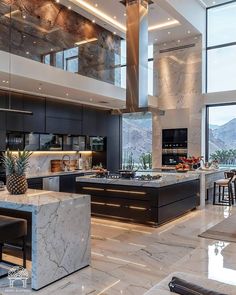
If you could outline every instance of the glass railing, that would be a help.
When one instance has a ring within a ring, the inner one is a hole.
[[[88,20],[60,4],[54,2],[50,3],[46,0],[41,1],[40,6],[36,5],[33,1],[25,0],[23,5],[20,1],[10,7],[5,2],[1,1],[0,6],[0,50],[8,52],[67,71],[89,77],[121,87],[126,88],[126,58],[121,55],[121,46],[122,38],[112,33]],[[150,75],[153,75],[152,63],[151,61],[149,71]],[[153,77],[150,77],[151,83],[153,82]]]

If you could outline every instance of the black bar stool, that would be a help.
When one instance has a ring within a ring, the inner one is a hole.
[[[235,175],[234,172],[225,172],[225,179],[221,179],[214,182],[213,202],[213,205],[226,205],[230,206],[234,204],[234,200],[232,183],[234,180]],[[218,197],[218,201],[216,204],[216,194],[217,186],[219,191]],[[225,192],[226,188],[228,192],[228,200],[225,199]]]
[[[20,247],[23,253],[23,267],[26,268],[26,246],[27,226],[27,220],[23,219],[10,217],[8,216],[0,215],[0,262],[5,262],[9,264],[12,264],[2,259],[3,249],[4,245],[7,244],[10,246],[13,241],[18,240],[22,240],[22,247]]]

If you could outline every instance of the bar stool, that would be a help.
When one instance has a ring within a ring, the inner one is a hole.
[[[234,176],[235,176],[234,172],[225,172],[225,179],[221,179],[214,182],[213,202],[213,205],[226,205],[230,206],[234,204],[234,198],[233,194],[232,181],[234,180]],[[218,185],[219,192],[219,196],[218,203],[216,203],[216,191]],[[229,190],[228,191],[228,200],[225,200],[225,189]]]
[[[23,219],[10,217],[8,216],[0,215],[0,262],[3,262],[14,265],[14,264],[8,262],[2,259],[2,254],[4,245],[7,244],[10,246],[11,242],[15,241],[16,240],[22,240],[22,247],[20,247],[20,248],[23,253],[23,267],[26,268],[26,246],[27,226],[27,220]]]

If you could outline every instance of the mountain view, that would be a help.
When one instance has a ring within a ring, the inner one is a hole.
[[[140,163],[140,155],[148,154],[152,152],[152,119],[151,114],[147,113],[148,114],[132,114],[124,115],[122,123],[123,123],[123,140],[122,144],[123,148],[123,166],[129,166],[132,162],[134,166],[138,166]]]
[[[225,150],[230,149],[236,149],[236,118],[232,119],[232,120],[221,126],[214,125],[210,125],[209,135],[210,153],[210,154],[215,152],[216,150],[223,149]]]

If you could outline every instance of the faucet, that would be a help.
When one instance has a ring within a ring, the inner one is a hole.
[[[66,155],[63,155],[62,160],[62,170],[65,171],[69,171],[70,170],[71,158],[68,154],[64,154]],[[67,164],[65,163],[65,159],[66,157],[69,161],[69,164]]]

